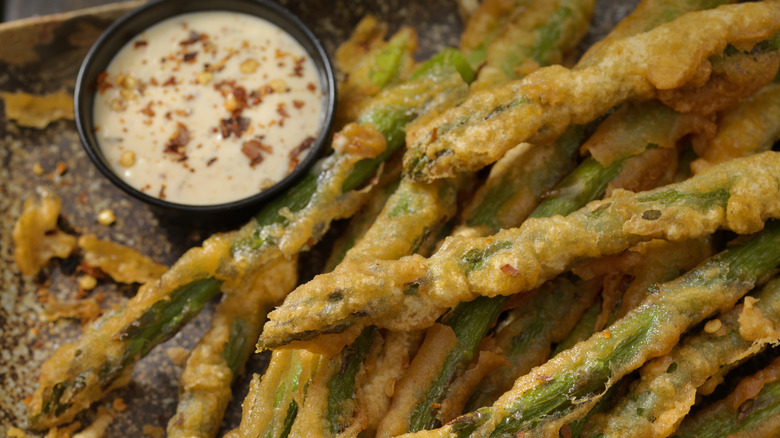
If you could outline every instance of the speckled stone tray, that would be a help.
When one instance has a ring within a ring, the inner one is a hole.
[[[36,278],[22,278],[13,262],[12,230],[25,199],[33,196],[38,187],[49,188],[63,199],[62,226],[75,232],[96,234],[100,237],[130,246],[162,263],[170,264],[187,249],[197,244],[214,231],[231,228],[243,222],[241,217],[224,218],[219,222],[186,222],[153,210],[114,187],[94,169],[81,147],[72,121],[56,121],[43,130],[18,127],[2,110],[0,124],[0,213],[0,253],[2,260],[0,299],[0,436],[5,436],[9,426],[26,427],[24,400],[31,395],[36,385],[36,374],[41,364],[60,344],[74,340],[82,329],[78,321],[66,320],[46,324],[39,317],[42,307],[38,294],[43,287],[60,300],[73,299],[77,290],[76,260],[55,260]],[[90,46],[110,23],[139,3],[129,2],[70,13],[0,24],[0,91],[21,91],[38,94],[64,89],[72,91],[80,63]],[[281,0],[283,4],[309,24],[331,54],[364,14],[372,13],[389,23],[392,30],[401,25],[413,25],[420,37],[419,59],[423,59],[444,46],[456,46],[462,26],[454,0],[409,1],[405,0],[363,0],[305,1]],[[127,410],[119,414],[107,433],[111,437],[140,436],[144,424],[164,427],[175,410],[179,369],[165,352],[175,347],[190,348],[206,329],[212,310],[211,305],[174,338],[157,348],[137,365],[130,386],[114,392],[104,401],[107,405],[120,396],[127,405]],[[591,32],[581,46],[586,47],[601,36],[632,8],[636,1],[602,1],[597,7]],[[244,399],[251,371],[262,371],[267,361],[267,355],[254,355],[247,372],[234,386],[235,397],[223,424],[223,432],[235,427],[240,419],[240,402]],[[91,293],[105,295],[104,308],[120,303],[132,295],[136,288],[104,282]],[[305,255],[302,266],[317,266],[328,249],[322,246]],[[97,213],[104,208],[112,208],[118,219],[113,226],[97,224]],[[58,161],[68,168],[65,174],[54,176]],[[88,425],[93,414],[87,411],[77,419]],[[33,172],[34,164],[39,162],[44,172],[41,176]],[[304,279],[314,273],[303,272]]]

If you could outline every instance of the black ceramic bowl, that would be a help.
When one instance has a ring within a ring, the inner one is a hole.
[[[267,0],[154,0],[130,12],[111,25],[101,36],[89,51],[79,71],[74,93],[76,125],[79,135],[88,155],[101,172],[119,188],[138,199],[167,211],[209,215],[247,210],[273,198],[305,174],[317,159],[326,144],[331,132],[336,102],[336,85],[332,66],[326,52],[317,38],[307,26],[293,14],[277,4]],[[190,205],[171,202],[146,194],[129,185],[114,172],[102,153],[95,135],[93,116],[94,97],[96,92],[99,75],[105,71],[115,55],[124,45],[140,33],[159,22],[181,14],[201,11],[221,11],[238,12],[256,16],[272,22],[291,35],[309,54],[317,70],[322,91],[323,110],[321,115],[319,132],[308,154],[293,171],[274,185],[246,198],[225,203],[204,205]]]

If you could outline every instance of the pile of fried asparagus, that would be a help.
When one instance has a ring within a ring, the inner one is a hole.
[[[780,280],[774,280],[780,257],[780,153],[770,150],[780,138],[780,0],[731,4],[725,0],[645,0],[603,40],[590,47],[571,68],[562,66],[586,32],[596,0],[516,1],[484,0],[468,19],[459,50],[446,49],[419,65],[413,61],[415,34],[404,28],[385,42],[382,24],[365,19],[337,58],[348,79],[341,87],[340,125],[330,152],[306,177],[262,210],[243,229],[214,236],[185,254],[159,281],[143,285],[122,310],[108,313],[86,328],[80,339],[57,350],[43,368],[30,407],[30,425],[39,430],[69,421],[111,390],[128,382],[135,362],[178,330],[222,292],[211,327],[190,355],[182,375],[178,408],[168,425],[169,436],[216,436],[231,395],[231,385],[256,347],[273,350],[267,372],[253,377],[240,425],[229,437],[352,436],[514,436],[613,437],[712,436],[750,431],[767,436],[780,435],[780,375],[777,360],[733,386],[733,393],[719,401],[717,389],[745,375],[738,366],[780,342]],[[333,221],[353,217],[333,249],[324,273],[299,286],[295,275],[297,255],[317,244]]]

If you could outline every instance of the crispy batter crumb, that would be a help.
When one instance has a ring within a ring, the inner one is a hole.
[[[67,170],[67,166],[64,162],[60,161],[58,161],[56,167],[56,172],[55,170],[56,175],[63,175]]]
[[[103,225],[108,226],[114,223],[117,220],[113,211],[109,209],[103,209],[98,213],[97,220],[99,224]]]
[[[181,347],[172,347],[165,351],[168,357],[174,364],[178,366],[182,366],[186,360],[189,354],[187,350]]]
[[[108,428],[114,420],[116,414],[112,411],[101,406],[97,411],[97,416],[93,423],[77,434],[73,435],[73,438],[101,438],[105,436]]]
[[[78,285],[81,290],[87,291],[91,290],[95,288],[97,284],[97,279],[91,275],[87,274],[82,276],[79,280]]]
[[[117,412],[124,412],[127,408],[127,406],[123,398],[119,397],[115,399],[114,399],[112,403],[112,408]]]
[[[44,171],[39,161],[33,164],[33,171],[36,175],[40,175],[39,176],[44,174]]]
[[[13,426],[12,426],[8,429],[7,433],[9,438],[27,438],[27,434],[24,431]]]
[[[165,435],[165,431],[162,427],[156,426],[149,424],[144,424],[142,430],[143,434],[150,437],[155,438],[163,438]]]
[[[721,328],[722,324],[720,320],[716,318],[707,322],[704,327],[704,331],[709,334],[711,334],[715,333]]]
[[[70,438],[76,430],[81,428],[81,422],[74,422],[66,426],[56,427],[50,428],[45,438]]]

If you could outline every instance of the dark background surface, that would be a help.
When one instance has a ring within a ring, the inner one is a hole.
[[[105,4],[118,2],[121,0],[2,0],[2,9],[0,18],[4,21],[8,21],[38,15],[50,14]]]

